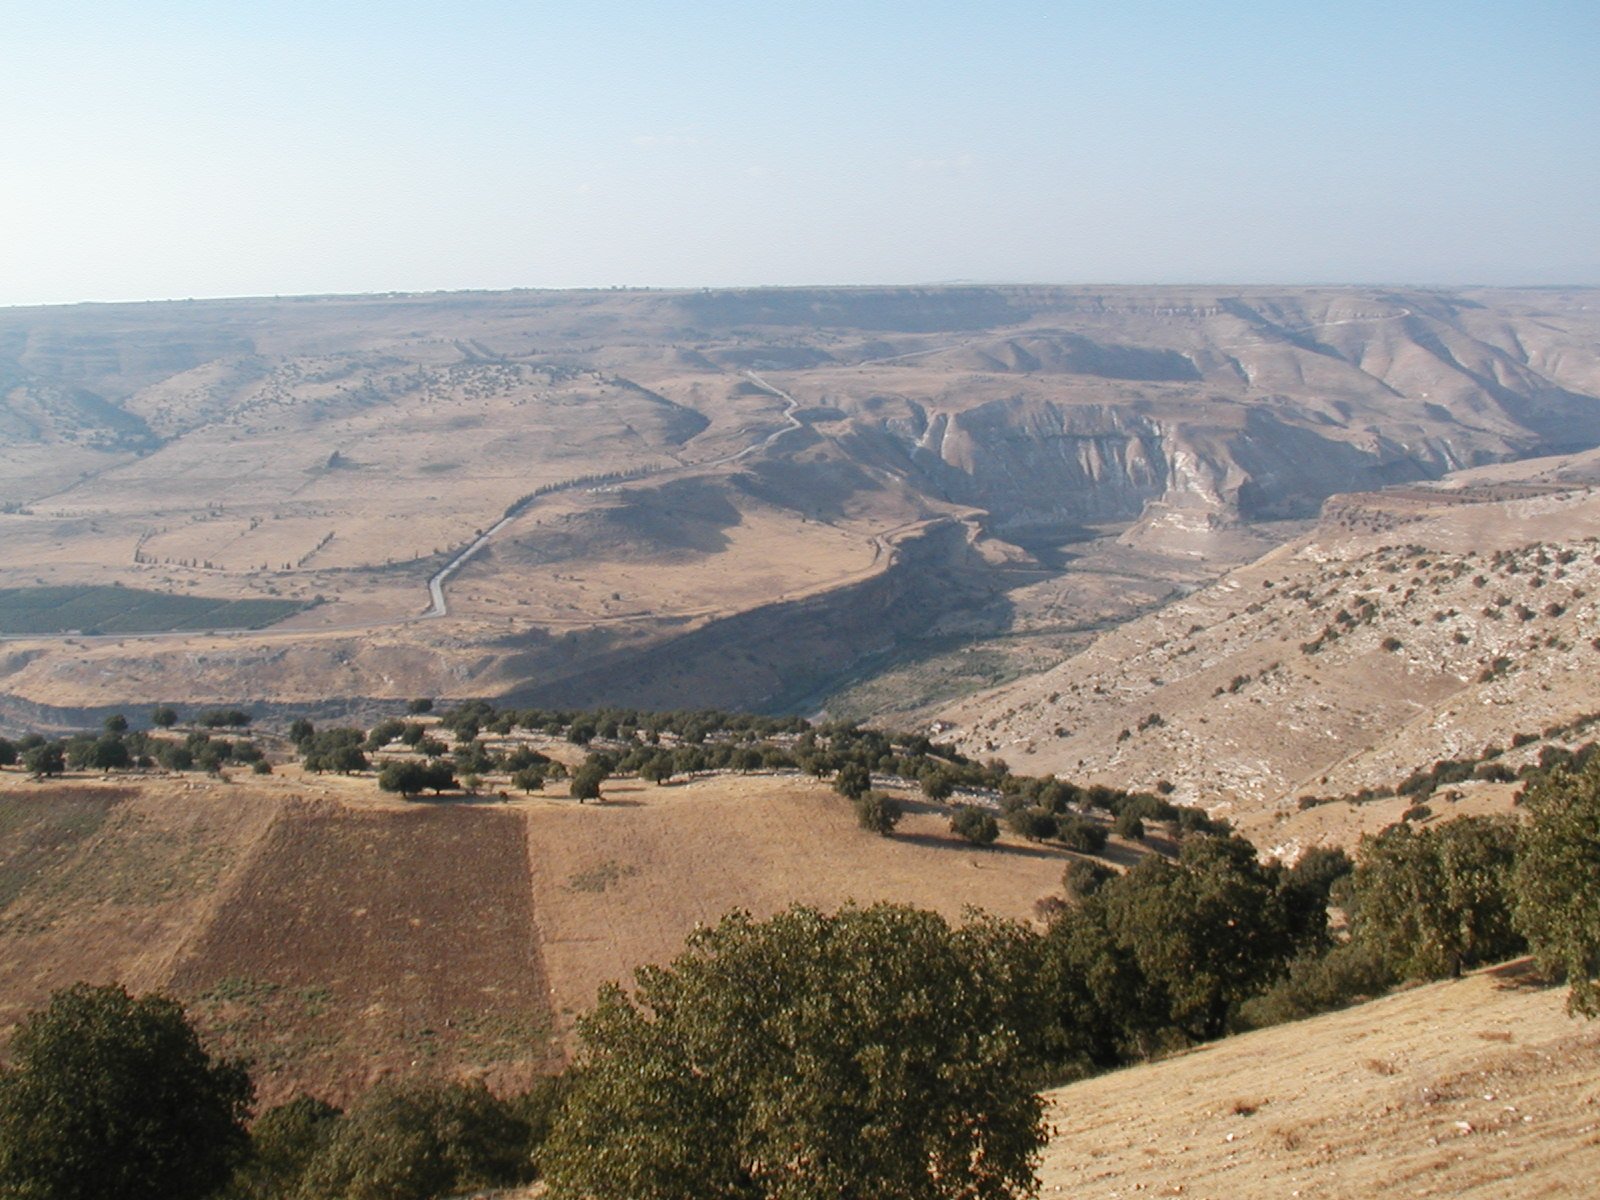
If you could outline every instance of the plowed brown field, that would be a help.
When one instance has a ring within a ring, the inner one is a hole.
[[[546,986],[532,932],[524,824],[516,814],[462,805],[394,812],[354,812],[329,804],[290,804],[172,982],[175,992],[190,999],[199,1022],[221,1048],[253,1057],[265,1099],[288,1089],[288,1077],[322,1095],[344,1099],[386,1074],[420,1069],[481,1075],[494,1085],[511,1086],[544,1063],[547,1025]]]

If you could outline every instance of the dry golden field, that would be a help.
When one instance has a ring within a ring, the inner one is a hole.
[[[1194,1200],[1358,1200],[1365,1197],[1534,1198],[1583,1200],[1600,1192],[1600,1027],[1565,1016],[1563,990],[1534,987],[1516,964],[1414,989],[1347,1010],[1214,1043],[1160,1063],[1137,1067],[1056,1090],[1049,1095],[1054,1135],[1041,1165],[1042,1194],[1096,1199],[1179,1195]]]

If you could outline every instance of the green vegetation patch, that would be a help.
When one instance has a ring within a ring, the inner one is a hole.
[[[300,601],[255,599],[231,600],[216,597],[188,596],[113,586],[48,586],[40,587],[0,589],[0,635],[121,634],[220,629],[259,629],[275,623],[308,606]]]

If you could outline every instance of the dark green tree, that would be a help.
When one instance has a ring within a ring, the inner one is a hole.
[[[424,763],[414,759],[388,761],[379,772],[377,781],[380,790],[397,793],[406,798],[416,796],[430,786],[429,769]]]
[[[903,816],[903,809],[895,799],[881,792],[868,790],[853,801],[859,823],[862,828],[886,837],[891,835]]]
[[[113,714],[105,719],[103,726],[105,732],[113,734],[121,734],[127,732],[129,726],[126,717],[121,714]]]
[[[400,720],[391,718],[377,722],[368,732],[364,745],[365,749],[369,751],[381,750],[392,742],[400,739],[406,730],[406,724]]]
[[[1058,914],[1046,935],[1040,984],[1051,1014],[1052,1058],[1061,1070],[1080,1075],[1096,1073],[1148,1054],[1160,1044],[1162,1031],[1170,1026],[1170,1011],[1164,994],[1147,979],[1132,951],[1112,934],[1102,896],[1094,895]],[[1076,864],[1101,870],[1098,864]]]
[[[1524,948],[1511,920],[1511,881],[1516,845],[1515,828],[1503,818],[1463,817],[1431,827],[1392,826],[1375,837],[1361,840],[1352,885],[1353,937],[1378,948],[1399,978],[1437,978],[1459,975],[1464,968],[1513,956]]]
[[[1244,839],[1203,835],[1187,839],[1177,864],[1150,855],[1127,873],[1106,884],[1095,898],[1103,903],[1107,928],[1152,987],[1161,991],[1171,1025],[1191,1040],[1209,1040],[1225,1034],[1235,1006],[1282,975],[1298,949],[1296,925],[1284,908],[1275,873],[1258,862],[1254,847]]]
[[[952,831],[974,845],[989,845],[997,839],[999,832],[998,822],[990,812],[972,805],[957,806],[952,815],[950,825]]]
[[[857,762],[849,762],[839,769],[833,785],[836,792],[852,800],[858,799],[871,788],[871,777],[866,767]]]
[[[0,1075],[0,1195],[21,1200],[202,1200],[224,1184],[249,1148],[243,1121],[253,1097],[251,1082],[240,1064],[211,1061],[175,1000],[153,995],[135,999],[120,987],[79,984],[54,994],[48,1007],[23,1019],[10,1046],[13,1066]]]
[[[1007,825],[1016,833],[1031,841],[1042,841],[1056,836],[1058,829],[1057,817],[1041,808],[1029,806],[1014,809],[1006,815]]]
[[[159,728],[170,728],[178,722],[178,713],[174,707],[167,705],[161,705],[154,708],[151,714],[151,723]]]
[[[1070,849],[1081,853],[1095,854],[1104,849],[1109,836],[1105,827],[1091,818],[1075,814],[1068,814],[1057,819],[1056,837]]]
[[[300,1194],[311,1197],[337,1197],[341,1200],[425,1200],[490,1187],[504,1187],[526,1182],[532,1177],[528,1126],[511,1105],[494,1098],[481,1083],[469,1085],[413,1081],[379,1084],[364,1094],[330,1129],[324,1144],[302,1171]]]
[[[1568,1010],[1593,1018],[1600,1015],[1600,758],[1594,758],[1583,771],[1556,770],[1530,788],[1525,802],[1532,819],[1521,831],[1513,886],[1516,926],[1526,938],[1541,969],[1568,981]]]
[[[1082,899],[1094,894],[1106,883],[1116,878],[1116,872],[1102,864],[1084,859],[1074,859],[1064,868],[1062,880],[1063,889],[1070,898]]]
[[[602,800],[601,785],[610,775],[609,769],[596,756],[592,755],[573,773],[570,784],[570,795],[581,802],[591,799]]]
[[[24,752],[21,759],[23,768],[35,777],[44,777],[62,774],[66,768],[65,752],[60,743],[46,743],[32,747]]]
[[[224,1195],[225,1200],[278,1200],[295,1194],[306,1167],[327,1143],[336,1126],[342,1110],[306,1094],[263,1112],[250,1129],[252,1156],[238,1171]]]
[[[990,923],[954,932],[934,913],[883,905],[830,915],[797,907],[761,923],[739,913],[691,936],[688,950],[669,966],[642,968],[631,996],[612,984],[580,1026],[584,1051],[573,1089],[545,1152],[548,1178],[557,1200],[681,1200],[689,1196],[745,1200],[837,1200],[841,1197],[997,1200],[1033,1192],[1032,1161],[1045,1140],[1036,1069],[1041,1036],[1030,1005],[1017,1002],[1016,986],[1035,972],[1015,954],[1032,936]]]

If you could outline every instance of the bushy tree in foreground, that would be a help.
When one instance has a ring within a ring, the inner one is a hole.
[[[512,1103],[498,1100],[480,1084],[445,1084],[416,1080],[399,1083],[381,1083],[362,1095],[345,1115],[329,1123],[321,1145],[299,1173],[299,1195],[310,1197],[337,1197],[341,1200],[424,1200],[485,1187],[524,1183],[533,1175],[528,1124]]]
[[[1542,969],[1567,979],[1569,986],[1569,1010],[1592,1017],[1600,1016],[1600,759],[1595,759],[1580,773],[1558,770],[1531,788],[1526,801],[1532,820],[1521,832],[1514,880],[1515,920]]]
[[[12,1067],[0,1074],[0,1195],[17,1200],[198,1200],[224,1184],[250,1144],[242,1122],[254,1095],[247,1073],[237,1063],[214,1063],[204,1051],[177,1001],[154,995],[135,999],[120,987],[80,984],[56,993],[47,1008],[24,1019],[11,1042]]]
[[[1465,817],[1418,830],[1401,823],[1362,840],[1352,881],[1354,939],[1376,946],[1399,978],[1436,978],[1460,975],[1463,969],[1520,954],[1524,944],[1511,923],[1512,877],[1516,848],[1516,831],[1508,820],[1486,817]]]
[[[579,1025],[584,1051],[569,1100],[546,1148],[545,1167],[554,1197],[596,1200],[680,1200],[687,1196],[748,1200],[834,1200],[845,1196],[980,1200],[1030,1194],[1033,1161],[1045,1138],[1037,1094],[1038,1004],[1026,988],[1037,967],[1022,960],[1038,942],[1012,926],[988,920],[954,931],[935,913],[882,904],[831,915],[798,906],[764,922],[738,913],[692,936],[687,951],[669,966],[642,968],[632,997],[613,984]]]

